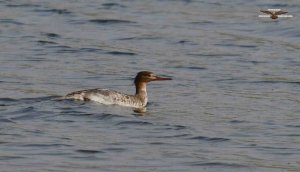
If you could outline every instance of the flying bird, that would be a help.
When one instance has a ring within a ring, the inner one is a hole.
[[[278,15],[280,15],[288,13],[289,12],[279,11],[272,11],[262,10],[260,11],[266,14],[269,14],[271,19],[277,19],[278,17]]]

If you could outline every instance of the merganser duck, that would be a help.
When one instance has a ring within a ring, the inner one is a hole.
[[[261,10],[261,12],[268,14],[269,14],[271,19],[277,19],[278,17],[278,15],[280,15],[288,13],[289,12],[279,11],[265,11]]]
[[[118,105],[136,108],[144,108],[147,104],[148,100],[146,87],[148,82],[154,81],[171,80],[173,79],[169,78],[163,77],[158,76],[151,72],[147,71],[142,71],[138,73],[137,72],[136,78],[135,76],[134,83],[136,88],[136,92],[135,95],[129,95],[125,94],[112,90],[98,88],[78,91],[67,94],[64,98],[67,99],[79,100],[88,101],[93,101],[109,105]]]

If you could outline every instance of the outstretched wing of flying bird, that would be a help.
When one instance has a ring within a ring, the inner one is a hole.
[[[279,15],[288,13],[289,12],[279,11],[274,13],[276,14],[274,15]]]
[[[268,11],[261,10],[261,12],[271,15],[272,15],[272,12]]]

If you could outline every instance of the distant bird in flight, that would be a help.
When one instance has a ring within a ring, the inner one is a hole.
[[[266,11],[268,10],[264,11],[266,10],[262,10],[260,11],[266,14],[269,14],[271,19],[277,19],[278,17],[278,15],[280,15],[288,13],[289,12],[279,11]]]

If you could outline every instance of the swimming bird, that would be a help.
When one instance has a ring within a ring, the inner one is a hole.
[[[279,11],[266,11],[262,10],[260,11],[266,14],[269,14],[271,19],[277,19],[278,17],[278,15],[280,15],[288,13],[289,12]]]
[[[142,72],[138,72],[134,80],[134,82],[136,89],[135,95],[130,95],[124,94],[114,90],[104,89],[100,88],[92,89],[77,91],[67,94],[64,98],[67,99],[79,100],[88,101],[93,101],[109,105],[118,105],[136,108],[144,108],[147,104],[148,100],[146,87],[148,82],[154,81],[171,80],[173,78],[161,77],[151,72],[147,71],[140,71]]]

